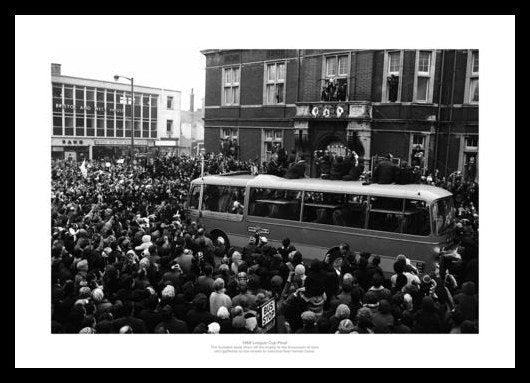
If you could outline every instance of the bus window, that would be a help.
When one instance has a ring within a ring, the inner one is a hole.
[[[202,210],[206,211],[235,214],[243,214],[244,197],[245,187],[238,187],[218,185],[205,185],[203,196]]]
[[[415,200],[405,200],[405,207],[403,223],[403,233],[407,234],[425,236],[429,235],[431,232],[430,227],[430,223],[429,210],[427,205],[425,201]]]
[[[189,203],[189,209],[198,209],[199,207],[200,190],[200,186],[194,186],[191,193]]]
[[[303,214],[303,222],[307,222],[332,225],[350,227],[354,227],[363,228],[366,214],[366,197],[362,196],[334,193],[306,192],[305,196]]]
[[[227,187],[227,190],[222,194],[221,198],[222,204],[221,211],[231,214],[235,214],[242,215],[244,210],[245,187],[237,187],[233,186],[231,187]]]
[[[249,216],[254,216],[271,218],[288,220],[299,221],[300,215],[301,197],[302,193],[298,191],[285,190],[279,189],[252,188],[250,191],[249,210]]]
[[[403,216],[403,199],[383,197],[374,197],[370,197],[370,212],[369,216],[368,229],[381,231],[401,233],[402,220]]]
[[[203,197],[201,210],[204,211],[220,212],[220,199],[222,191],[223,186],[213,185],[204,185]]]
[[[441,235],[445,234],[453,228],[454,224],[455,213],[453,203],[452,197],[448,197],[437,201],[433,204],[433,225],[435,229],[437,235]]]

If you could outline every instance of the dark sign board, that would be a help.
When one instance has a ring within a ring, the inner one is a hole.
[[[275,325],[276,311],[276,303],[274,297],[265,302],[265,303],[258,307],[258,325],[264,332],[268,331]]]

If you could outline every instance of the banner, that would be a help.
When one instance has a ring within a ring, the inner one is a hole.
[[[87,178],[87,169],[85,164],[85,160],[83,160],[83,162],[81,166],[80,167],[81,172],[84,178]]]

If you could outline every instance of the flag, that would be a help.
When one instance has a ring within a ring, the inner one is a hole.
[[[80,167],[81,172],[84,178],[87,178],[87,169],[85,165],[85,160],[83,160],[83,162],[81,166]]]

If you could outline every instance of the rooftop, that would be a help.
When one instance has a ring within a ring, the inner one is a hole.
[[[248,175],[208,175],[204,177],[204,182],[209,184],[233,186],[247,186],[265,188],[276,188],[292,190],[302,190],[335,193],[339,192],[356,194],[364,194],[413,199],[420,197],[425,200],[430,201],[446,197],[453,195],[450,192],[444,189],[428,185],[420,184],[409,184],[405,185],[389,184],[375,184],[363,185],[361,181],[324,180],[319,178],[288,179],[271,175],[264,174],[255,176],[247,174]],[[195,182],[202,183],[201,178],[198,178]]]
[[[113,87],[120,86],[130,87],[130,84],[115,81],[105,80],[100,80],[80,77],[61,75],[52,75],[52,81],[59,81],[62,79],[70,79],[75,80],[90,81],[94,82],[101,83],[111,84]],[[142,88],[150,89],[180,93],[181,91],[164,88],[160,88],[135,84],[135,87]]]

